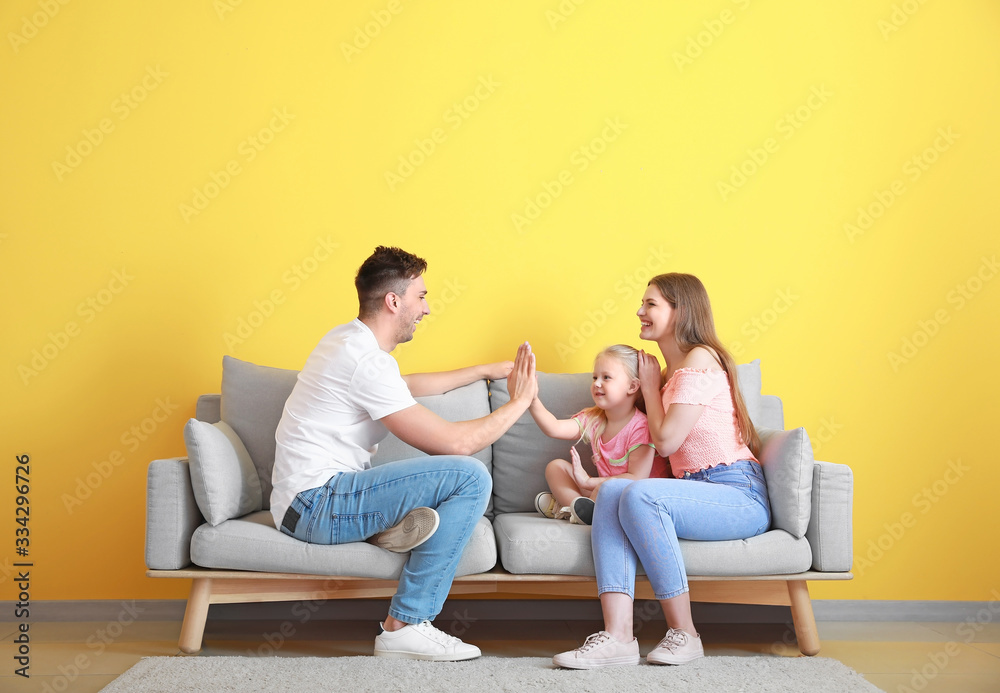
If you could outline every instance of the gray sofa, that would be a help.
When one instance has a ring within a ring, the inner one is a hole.
[[[199,447],[196,469],[186,458],[161,459],[150,463],[147,482],[146,563],[149,577],[193,580],[180,640],[183,652],[199,651],[210,603],[391,596],[406,557],[363,543],[330,546],[306,545],[275,530],[268,508],[274,452],[274,432],[298,372],[259,366],[225,356],[221,395],[202,395],[197,402],[196,419],[226,429],[238,453],[217,464],[242,465],[240,508],[222,512],[205,495],[218,451]],[[739,383],[752,419],[764,442],[761,458],[772,506],[772,528],[762,535],[741,541],[681,543],[694,601],[790,605],[800,650],[812,655],[820,649],[807,588],[808,580],[851,579],[853,476],[846,465],[814,461],[805,429],[784,431],[781,401],[761,394],[759,361],[738,366]],[[544,466],[550,459],[567,456],[566,443],[545,437],[526,413],[501,439],[475,456],[492,471],[493,499],[462,557],[451,594],[506,595],[596,596],[589,527],[543,518],[533,511],[533,496],[545,489]],[[439,396],[420,398],[421,403],[449,420],[462,420],[482,417],[509,400],[504,381],[480,381]],[[557,417],[566,417],[590,404],[590,374],[540,374],[540,398]],[[374,465],[423,454],[390,435],[378,448]],[[640,577],[636,598],[653,598],[648,582]],[[589,461],[589,452],[580,446],[581,458]]]

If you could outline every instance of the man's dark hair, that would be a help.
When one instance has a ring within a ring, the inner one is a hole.
[[[426,270],[427,264],[425,260],[396,247],[378,246],[372,255],[363,262],[356,275],[355,284],[358,293],[360,317],[370,317],[379,311],[386,293],[404,294],[409,281],[420,275]]]

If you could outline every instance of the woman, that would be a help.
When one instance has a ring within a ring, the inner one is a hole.
[[[650,664],[682,664],[703,656],[703,646],[692,619],[685,569],[677,538],[712,541],[745,539],[766,531],[771,519],[765,484],[758,458],[760,443],[737,385],[735,363],[716,335],[709,300],[703,284],[693,275],[671,273],[652,278],[637,313],[641,321],[640,338],[657,342],[665,362],[662,378],[657,357],[640,351],[640,379],[652,440],[659,454],[670,459],[673,478],[634,481],[610,479],[600,487],[593,522],[592,542],[605,629],[589,637],[581,648],[554,656],[554,664],[574,669],[639,663],[638,643],[631,633],[636,565],[642,563],[667,621],[668,633],[646,657]]]

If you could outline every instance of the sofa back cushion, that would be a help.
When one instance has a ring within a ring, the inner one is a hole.
[[[494,513],[534,511],[534,495],[548,489],[544,476],[545,465],[551,460],[558,458],[569,459],[569,448],[572,442],[552,439],[543,434],[527,412],[493,446]],[[559,419],[567,418],[582,409],[594,405],[590,393],[592,373],[562,374],[538,373],[539,397],[548,410]],[[738,383],[752,419],[761,413],[760,398],[761,377],[758,359],[750,363],[737,365]],[[505,380],[490,382],[490,404],[494,410],[510,401]],[[577,443],[576,448],[589,473],[597,474],[590,462],[591,452],[589,444]]]
[[[519,419],[493,446],[493,509],[496,514],[534,510],[534,498],[537,493],[549,490],[544,476],[546,463],[556,458],[569,459],[572,441],[551,439],[541,431],[526,411]],[[560,419],[568,418],[582,409],[594,405],[590,392],[592,373],[567,374],[538,373],[539,397],[547,409]],[[495,410],[510,401],[506,379],[490,382],[490,405]],[[590,445],[581,442],[575,445],[582,461],[590,474],[596,473],[591,462]]]
[[[221,419],[233,429],[245,446],[257,471],[260,481],[264,509],[270,509],[269,501],[272,488],[271,477],[275,453],[275,432],[283,411],[284,405],[296,382],[298,371],[257,365],[224,355],[223,363],[221,409]]]
[[[417,402],[448,421],[462,421],[484,417],[490,413],[487,384],[486,380],[479,380],[463,387],[457,388],[442,395],[416,397]],[[391,433],[379,443],[377,452],[372,461],[373,466],[399,460],[427,456],[425,453],[405,443]],[[485,465],[488,471],[492,471],[492,447],[488,446],[473,455]],[[492,520],[492,505],[487,507],[486,516]]]
[[[804,536],[808,527],[811,513],[814,458],[808,435],[804,428],[785,431],[757,427],[762,445],[760,460],[766,482],[772,517],[771,528],[785,530],[797,538]]]
[[[259,476],[264,510],[268,509],[272,486],[271,479],[275,453],[275,432],[283,412],[284,405],[296,382],[298,371],[256,365],[226,355],[223,360],[221,419],[231,427],[245,446]],[[443,395],[417,398],[417,402],[450,421],[469,420],[490,414],[486,381],[478,381],[467,386],[453,390]],[[426,455],[389,434],[379,445],[377,453],[373,459],[373,465]],[[474,455],[490,469],[492,460],[492,449],[488,447]]]
[[[184,436],[188,454],[192,488],[199,509],[209,525],[216,526],[227,520],[240,517],[262,509],[262,493],[258,474],[246,448],[233,429],[223,421],[211,424],[191,418],[185,427]]]

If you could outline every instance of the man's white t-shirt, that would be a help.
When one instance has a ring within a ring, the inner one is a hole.
[[[369,468],[378,443],[389,433],[379,419],[416,404],[392,356],[380,348],[374,334],[359,318],[330,330],[309,356],[286,403],[276,431],[276,451],[272,476],[271,511],[276,527],[280,527],[287,509],[298,493],[324,485],[336,474],[343,471],[361,471]]]

